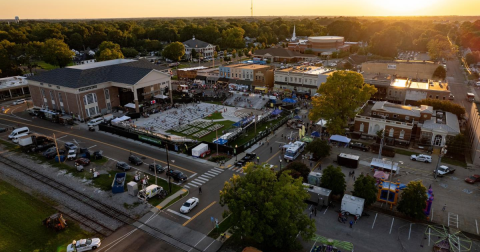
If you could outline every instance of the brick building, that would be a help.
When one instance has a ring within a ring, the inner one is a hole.
[[[318,36],[308,37],[307,40],[300,40],[294,39],[295,35],[292,38],[291,42],[288,43],[288,50],[296,52],[305,53],[306,49],[312,51],[315,55],[319,56],[324,55],[329,55],[333,53],[331,52],[345,51],[349,50],[350,44],[345,43],[344,37],[338,36]]]
[[[277,69],[274,74],[275,81],[274,88],[275,91],[283,91],[287,90],[294,91],[307,94],[312,95],[317,92],[318,89],[321,84],[322,83],[326,82],[328,76],[335,72],[334,70],[326,69],[328,68],[309,66],[302,66],[298,67],[295,67],[283,69]]]
[[[52,70],[30,78],[28,83],[34,106],[73,115],[82,120],[95,117],[112,111],[112,108],[128,105],[139,112],[144,103],[149,103],[155,99],[155,95],[161,95],[167,87],[171,90],[170,76],[167,68],[155,65],[145,60],[136,60],[118,59]]]

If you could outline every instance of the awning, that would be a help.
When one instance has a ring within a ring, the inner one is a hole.
[[[334,141],[339,142],[348,143],[352,140],[344,136],[338,135],[333,135],[330,137],[330,141]]]
[[[162,94],[158,95],[155,95],[154,98],[160,99],[164,99],[169,98],[169,97]]]
[[[255,87],[255,90],[259,90],[264,91],[267,89],[263,87]]]
[[[390,174],[385,173],[382,171],[376,171],[374,175],[375,178],[379,178],[382,179],[380,178],[388,179],[389,175]]]
[[[296,103],[296,100],[290,98],[286,98],[282,100],[282,102],[287,103]]]
[[[127,104],[123,107],[130,108],[131,108],[135,109],[136,108],[135,105],[136,104],[130,103]]]
[[[272,111],[271,115],[277,115],[281,113],[283,111],[279,109],[274,109],[276,110]]]

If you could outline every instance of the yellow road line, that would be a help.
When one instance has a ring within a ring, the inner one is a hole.
[[[97,140],[66,132],[47,128],[35,125],[25,123],[16,121],[15,120],[5,119],[2,118],[2,120],[8,121],[32,127],[34,127],[59,133],[61,133],[72,136],[91,141],[109,146],[115,148],[129,152],[140,156],[144,156],[151,159],[164,164],[167,164],[167,162],[150,157],[140,153],[136,152],[123,148],[110,144]],[[175,167],[179,169],[193,173],[196,173],[194,172],[176,165],[170,164],[170,166]]]
[[[280,151],[277,151],[275,154],[266,161],[264,162],[268,162],[267,163],[276,156],[278,156],[276,155],[280,153]]]
[[[209,205],[203,209],[198,213],[192,217],[181,226],[185,226],[189,223],[194,219],[204,212],[205,211],[216,203],[216,201],[213,202]]]
[[[5,110],[4,113],[7,114],[10,109],[11,108],[9,108]]]

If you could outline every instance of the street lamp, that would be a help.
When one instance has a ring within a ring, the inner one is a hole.
[[[280,171],[282,168],[282,160],[281,159],[279,160],[280,164]]]
[[[237,156],[236,150],[237,146],[238,145],[235,145],[234,152],[236,159],[236,161],[238,161]]]

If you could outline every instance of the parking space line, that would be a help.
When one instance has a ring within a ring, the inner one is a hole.
[[[389,233],[390,235],[391,233],[394,222],[394,218],[392,218],[392,221]]]
[[[477,219],[475,219],[476,226],[477,236],[479,234],[478,223],[477,224]]]
[[[410,227],[409,231],[408,240],[410,240],[411,232],[411,228],[413,223],[410,223]]]
[[[327,207],[323,214],[325,214],[327,211],[329,207],[328,205]]]
[[[167,211],[172,213],[178,216],[185,218],[189,220],[192,218],[190,217],[185,215],[170,209],[167,209]]]
[[[90,149],[96,147],[98,145],[94,145],[90,147],[87,148]]]
[[[206,207],[199,212],[195,215],[192,217],[181,226],[185,226],[189,223],[194,219],[204,212],[205,211],[216,203],[216,201],[214,201],[211,203]],[[206,250],[205,248],[204,252]]]
[[[374,226],[376,219],[378,215],[378,213],[376,213],[373,224],[372,223],[372,228],[373,230]]]

